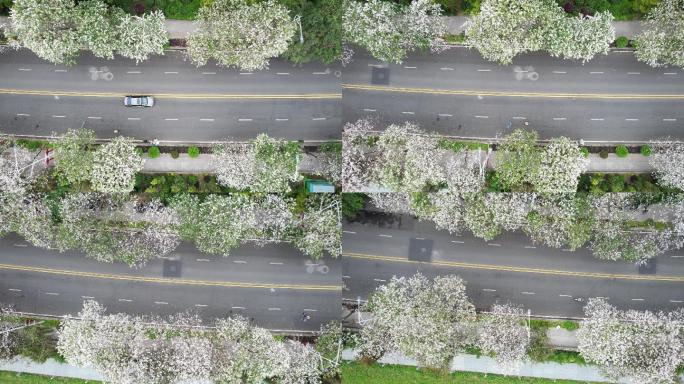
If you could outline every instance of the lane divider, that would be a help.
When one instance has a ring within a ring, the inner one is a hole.
[[[434,265],[435,266],[498,271],[538,274],[572,277],[580,277],[606,279],[634,280],[647,281],[684,282],[684,276],[673,276],[614,274],[591,272],[584,272],[533,268],[471,263],[444,261],[420,262],[401,257],[373,255],[358,253],[342,252],[343,257],[348,257],[356,259],[360,259],[401,263]]]
[[[567,98],[590,99],[669,99],[684,100],[684,94],[614,94],[604,93],[555,93],[533,92],[516,92],[496,91],[474,90],[456,90],[442,89],[420,88],[381,86],[358,84],[342,84],[342,89],[365,91],[392,92],[398,93],[417,94],[451,95],[472,96],[516,97],[537,98]]]
[[[342,99],[342,93],[323,93],[301,94],[191,94],[169,93],[153,93],[152,97],[163,99]],[[45,90],[0,89],[0,94],[47,96],[76,97],[89,97],[112,98],[124,97],[130,94],[124,93],[100,92],[55,91]]]
[[[131,276],[89,272],[65,270],[37,267],[6,264],[0,264],[0,270],[10,270],[37,273],[88,278],[125,281],[153,283],[176,285],[209,286],[225,287],[248,288],[284,289],[299,290],[326,291],[342,291],[342,287],[337,285],[317,285],[295,284],[257,283],[238,282],[216,281],[184,279],[159,278],[155,277]]]

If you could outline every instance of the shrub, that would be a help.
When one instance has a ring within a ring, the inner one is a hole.
[[[618,145],[615,150],[615,152],[618,157],[622,158],[626,157],[629,153],[629,151],[626,146],[622,145]]]
[[[582,154],[585,158],[588,158],[589,154],[589,152],[588,148],[584,147],[581,147],[580,150]]]
[[[158,147],[156,146],[150,146],[148,150],[148,156],[153,159],[159,157],[160,153],[160,151]]]
[[[650,146],[648,145],[644,145],[640,147],[640,152],[642,155],[647,157],[650,156],[650,155],[652,151]]]
[[[615,44],[617,48],[625,48],[629,44],[629,40],[628,38],[624,36],[620,36],[615,40]]]
[[[348,219],[352,219],[357,216],[358,212],[363,209],[366,201],[366,196],[361,193],[343,193],[342,196],[342,213],[344,217]]]
[[[609,154],[607,150],[602,150],[599,152],[599,156],[603,159],[607,159]]]
[[[624,177],[621,175],[617,174],[609,175],[610,192],[616,193],[623,192],[624,188],[625,188]]]
[[[187,148],[187,153],[190,158],[196,158],[199,156],[200,152],[199,148],[196,146],[191,146]]]
[[[173,159],[177,159],[179,156],[179,151],[174,149],[174,150],[171,151],[171,156]]]

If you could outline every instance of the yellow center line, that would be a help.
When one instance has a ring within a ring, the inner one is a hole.
[[[342,99],[342,93],[281,94],[193,94],[171,93],[161,93],[152,95],[156,98],[165,99]],[[0,89],[0,94],[47,96],[82,97],[116,98],[128,95],[124,93],[100,92],[57,91],[43,90],[2,89]]]
[[[182,285],[206,286],[249,288],[269,288],[300,290],[331,291],[341,291],[343,287],[335,285],[316,285],[294,284],[256,283],[219,281],[196,280],[188,279],[177,279],[120,275],[55,269],[38,267],[4,264],[0,264],[0,269],[39,273],[68,276],[73,276],[89,278],[126,281]]]
[[[600,93],[580,93],[526,92],[493,91],[477,90],[457,90],[441,89],[421,88],[399,87],[381,86],[358,84],[341,84],[344,89],[367,91],[394,92],[398,93],[421,94],[448,95],[481,96],[510,97],[543,98],[570,98],[593,99],[684,99],[684,94],[622,94]]]
[[[669,276],[614,274],[591,272],[568,271],[562,270],[532,268],[485,264],[444,261],[421,262],[399,257],[391,256],[369,255],[370,254],[344,252],[342,256],[353,258],[380,261],[417,264],[425,264],[446,267],[500,271],[524,273],[565,276],[607,279],[638,280],[647,281],[657,281],[684,282],[684,276]]]

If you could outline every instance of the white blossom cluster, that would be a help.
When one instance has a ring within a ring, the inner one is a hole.
[[[197,316],[182,314],[167,319],[135,317],[125,314],[105,314],[105,309],[96,302],[88,300],[77,318],[65,318],[58,333],[58,350],[71,365],[96,369],[108,382],[126,384],[155,384],[162,383],[177,384],[189,382],[208,381],[224,383],[261,383],[267,380],[283,384],[320,384],[320,355],[310,346],[291,341],[279,342],[267,330],[251,325],[248,320],[241,317],[219,319],[213,328],[201,327],[201,321]]]
[[[13,310],[9,307],[5,306],[0,303],[0,361],[10,359],[14,357],[18,343],[16,332],[10,332],[8,331],[20,325],[19,319],[13,315]]]
[[[290,191],[290,183],[301,180],[301,176],[298,172],[298,166],[300,158],[299,147],[297,143],[271,138],[264,134],[260,135],[250,143],[224,143],[216,145],[213,150],[213,164],[217,179],[221,185],[240,190],[249,189],[253,192],[262,193],[282,193]]]
[[[565,137],[553,138],[547,147],[542,152],[540,164],[534,181],[535,189],[538,193],[547,194],[576,193],[579,177],[586,169],[588,165],[588,159],[583,156],[577,143]]]
[[[661,141],[652,142],[653,151],[649,159],[649,164],[655,168],[655,175],[661,185],[680,189],[684,191],[684,143],[663,140]]]
[[[38,166],[32,166],[33,163],[40,159],[39,154],[15,145],[0,144],[0,193],[7,194],[16,194],[21,195],[25,193],[28,186],[42,171],[42,167]]]
[[[327,253],[333,257],[339,257],[342,252],[342,246],[341,237],[342,231],[341,216],[341,203],[339,194],[313,194],[308,196],[306,203],[306,208],[295,225],[295,232],[293,236],[293,244],[304,253],[312,258],[317,259]]]
[[[373,132],[373,122],[363,119],[354,123],[347,123],[343,133],[343,188],[345,192],[367,191],[371,186],[377,186],[395,191],[417,192],[431,186],[445,185],[454,190],[465,192],[479,191],[484,184],[484,177],[482,153],[462,148],[456,151],[440,147],[440,138],[425,134],[415,123],[407,122],[401,125],[391,124],[383,132]]]
[[[366,308],[371,314],[371,318],[361,331],[361,355],[376,359],[385,352],[397,349],[409,357],[417,360],[420,366],[441,368],[447,366],[457,351],[470,343],[470,325],[475,319],[475,309],[466,296],[464,282],[457,276],[442,276],[430,280],[419,273],[409,278],[394,278],[388,283],[379,287],[369,299]]]
[[[28,48],[41,58],[56,64],[73,64],[80,50],[89,50],[97,57],[113,59],[115,53],[139,61],[147,60],[150,54],[163,54],[163,48],[169,39],[164,24],[164,14],[160,11],[154,11],[141,16],[133,16],[126,14],[117,7],[109,7],[104,1],[98,0],[79,1],[77,5],[73,0],[15,0],[10,14],[11,23],[8,29],[8,36],[12,44]]]
[[[214,0],[199,8],[196,20],[197,29],[187,36],[188,55],[193,62],[199,66],[205,65],[209,59],[214,59],[221,66],[235,66],[242,70],[248,71],[266,69],[271,57],[276,57],[287,50],[289,44],[297,28],[286,7],[273,0],[258,2],[249,2],[245,0]]]
[[[684,1],[680,0],[662,0],[651,10],[647,16],[644,28],[635,38],[636,48],[635,55],[637,59],[646,63],[651,66],[656,67],[671,65],[675,66],[684,67]]]
[[[675,373],[678,366],[684,362],[684,342],[682,335],[684,328],[684,308],[670,313],[657,313],[633,310],[621,311],[609,304],[603,299],[590,299],[584,310],[587,318],[581,322],[577,335],[579,352],[587,361],[597,364],[604,374],[614,380],[623,377],[629,377],[635,382],[649,384],[678,382]]]
[[[516,374],[519,370],[521,365],[527,358],[526,352],[530,342],[526,328],[521,321],[523,317],[523,308],[509,304],[494,304],[490,311],[479,325],[478,332],[478,345],[484,354],[494,354],[496,361],[506,374]]]
[[[485,59],[503,64],[510,64],[515,56],[522,53],[547,49],[551,55],[574,59],[589,60],[599,53],[606,54],[610,45],[616,37],[612,24],[613,16],[608,12],[600,12],[593,16],[586,17],[582,15],[575,17],[568,17],[555,1],[549,0],[484,0],[481,5],[479,14],[473,16],[466,24],[466,42],[478,50]]]
[[[70,184],[76,184],[89,181],[91,176],[93,159],[93,153],[91,149],[95,141],[95,133],[91,130],[84,129],[78,130],[73,130],[69,129],[63,136],[61,140],[56,141],[54,145],[55,171],[61,178]]]
[[[136,173],[143,169],[144,160],[136,151],[135,145],[132,139],[124,137],[116,137],[106,144],[102,145],[94,152],[93,157],[92,171],[90,178],[92,189],[98,192],[107,193],[127,193],[132,191],[134,187],[135,181],[134,177]]]
[[[368,50],[372,56],[379,60],[400,64],[408,52],[419,49],[443,50],[445,45],[442,37],[446,32],[446,26],[440,17],[442,12],[440,5],[431,0],[413,0],[408,6],[402,6],[389,1],[375,0],[365,2],[349,0],[345,4],[345,10],[343,17],[344,36],[347,41],[361,46]]]

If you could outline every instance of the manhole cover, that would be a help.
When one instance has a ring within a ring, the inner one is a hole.
[[[409,260],[416,261],[426,262],[430,262],[432,254],[433,240],[412,238],[409,245]]]
[[[372,84],[379,85],[388,85],[389,83],[389,79],[390,73],[389,68],[385,68],[373,67],[372,72]]]
[[[163,267],[163,277],[181,277],[181,268],[182,264],[180,260],[164,260]]]

